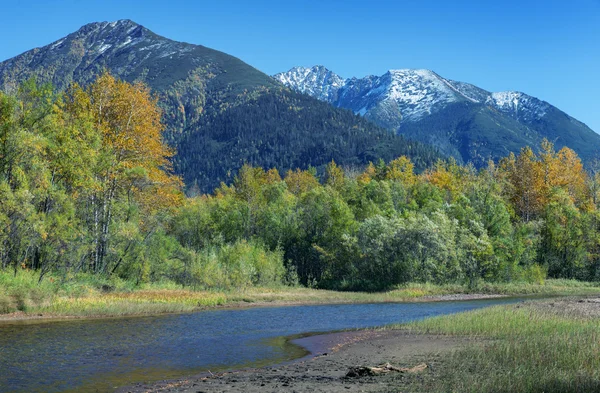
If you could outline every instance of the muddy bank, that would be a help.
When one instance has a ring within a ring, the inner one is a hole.
[[[563,298],[552,299],[528,304],[529,306],[538,310],[554,314],[565,317],[574,318],[581,318],[585,319],[594,318],[600,318],[600,297],[596,296],[587,296],[589,297]]]
[[[208,392],[234,392],[263,393],[287,391],[292,392],[377,392],[386,391],[408,385],[426,390],[428,383],[435,379],[438,372],[438,367],[446,354],[450,351],[468,343],[468,339],[452,337],[429,335],[420,335],[394,330],[369,330],[338,333],[303,338],[293,341],[311,351],[318,351],[305,358],[291,363],[257,369],[250,369],[224,373],[206,374],[180,380],[138,385],[121,389],[120,393],[129,392],[135,393],[148,392],[184,392],[189,393]],[[350,369],[359,366],[371,367],[381,365],[386,363],[401,368],[409,368],[425,363],[428,368],[414,372],[403,372],[391,371],[377,375],[347,376]]]
[[[509,297],[508,295],[496,294],[458,294],[436,295],[427,295],[418,299],[421,301],[450,301],[473,300],[478,300],[500,298]]]

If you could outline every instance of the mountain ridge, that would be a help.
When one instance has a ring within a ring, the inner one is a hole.
[[[439,90],[446,90],[445,95],[453,101],[457,99],[447,92],[448,89],[459,95],[459,99],[465,99],[475,103],[490,103],[503,110],[507,107],[517,107],[519,99],[538,102],[539,110],[538,117],[544,116],[544,108],[551,104],[519,91],[508,91],[491,92],[468,83],[447,79],[429,69],[390,69],[381,76],[368,75],[362,78],[343,78],[321,65],[310,67],[294,67],[287,72],[275,74],[273,77],[288,86],[304,93],[314,91],[316,96],[321,99],[319,94],[321,89],[332,90],[337,93],[341,90],[343,95],[347,89],[352,87],[356,84],[366,80],[370,81],[377,80],[374,84],[376,89],[387,87],[390,98],[402,99],[408,101],[418,101],[427,95],[427,91],[413,91],[413,95],[397,90],[399,81],[403,78],[407,80],[414,79],[419,76],[427,81],[432,85],[437,81]],[[322,82],[318,85],[314,82],[312,86],[305,82],[315,73],[328,75],[328,78],[311,79],[315,82]],[[298,73],[303,74],[303,78],[289,76]],[[334,80],[335,84],[327,84],[327,80]],[[366,95],[373,95],[372,89]],[[336,102],[328,99],[330,103],[336,104]],[[362,112],[358,109],[357,114]],[[415,116],[411,113],[410,118]]]
[[[485,165],[488,159],[499,159],[507,152],[517,152],[520,148],[530,144],[538,145],[544,137],[556,143],[559,147],[570,146],[588,161],[597,156],[600,151],[600,136],[584,124],[545,101],[518,91],[490,92],[472,84],[446,79],[433,71],[425,69],[392,69],[380,76],[369,75],[363,78],[343,78],[323,66],[313,67],[295,67],[287,72],[272,76],[292,89],[312,95],[337,107],[349,109],[383,127],[427,143],[432,143],[444,152],[465,161],[471,161],[480,166]],[[315,73],[330,75],[328,79],[310,77]],[[327,80],[343,80],[334,86],[327,85]],[[325,98],[320,92],[323,88],[329,92]]]

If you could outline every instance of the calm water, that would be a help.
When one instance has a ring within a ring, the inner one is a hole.
[[[0,392],[103,392],[138,382],[174,378],[201,372],[278,363],[305,355],[305,351],[287,342],[282,337],[301,333],[372,327],[424,318],[517,301],[517,298],[473,301],[395,304],[322,305],[206,311],[190,314],[140,318],[56,322],[37,324],[0,325]]]

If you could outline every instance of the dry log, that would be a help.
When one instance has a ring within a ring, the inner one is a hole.
[[[374,376],[391,372],[413,373],[418,372],[424,371],[428,366],[424,363],[419,364],[413,367],[407,368],[403,368],[392,365],[389,363],[385,363],[385,364],[373,367],[363,366],[359,366],[351,367],[345,377],[355,377],[370,376]]]

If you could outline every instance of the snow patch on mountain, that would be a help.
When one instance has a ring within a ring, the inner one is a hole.
[[[276,74],[274,77],[285,85],[303,93],[310,95],[320,100],[330,102],[336,99],[338,90],[347,82],[341,77],[322,66],[313,66],[312,68],[300,67],[295,67],[285,73]]]
[[[104,53],[107,49],[111,48],[113,46],[110,44],[102,44],[98,50],[99,55],[100,54]]]
[[[484,103],[487,99],[490,94],[489,92],[474,85],[467,83],[455,81],[447,79],[443,79],[448,85],[460,94],[468,99],[472,102],[477,103]]]
[[[420,105],[425,110],[438,99],[448,100],[449,102],[456,101],[456,96],[433,72],[426,70],[412,70],[404,69],[402,70],[390,70],[391,80],[389,84],[386,88],[387,92],[387,98],[393,99],[409,105]]]
[[[385,102],[394,103],[392,107],[388,104],[382,106],[388,110],[395,107],[394,113],[398,112],[405,121],[416,121],[429,114],[434,112],[442,106],[465,98],[442,78],[430,70],[420,69],[403,69],[391,70],[379,77],[375,76],[370,76],[360,79],[354,78],[345,80],[322,66],[317,66],[312,68],[296,67],[285,73],[278,74],[274,77],[285,85],[298,91],[312,96],[318,99],[332,103],[336,106],[351,109],[356,113],[365,116],[374,108],[382,109],[381,103]]]
[[[434,73],[428,70],[412,70],[405,69],[401,70],[390,70],[389,72],[391,79],[388,86],[386,86],[386,95],[385,99],[395,100],[400,107],[405,119],[414,121],[418,120],[424,116],[432,113],[438,104],[455,102],[459,100],[457,94]]]
[[[52,44],[51,43],[50,49],[54,49],[60,46],[65,40],[64,38],[62,39],[61,39]]]
[[[503,112],[509,114],[515,118],[530,121],[542,118],[546,113],[550,106],[549,104],[520,92],[514,91],[492,92],[486,101],[486,104],[491,105]]]

